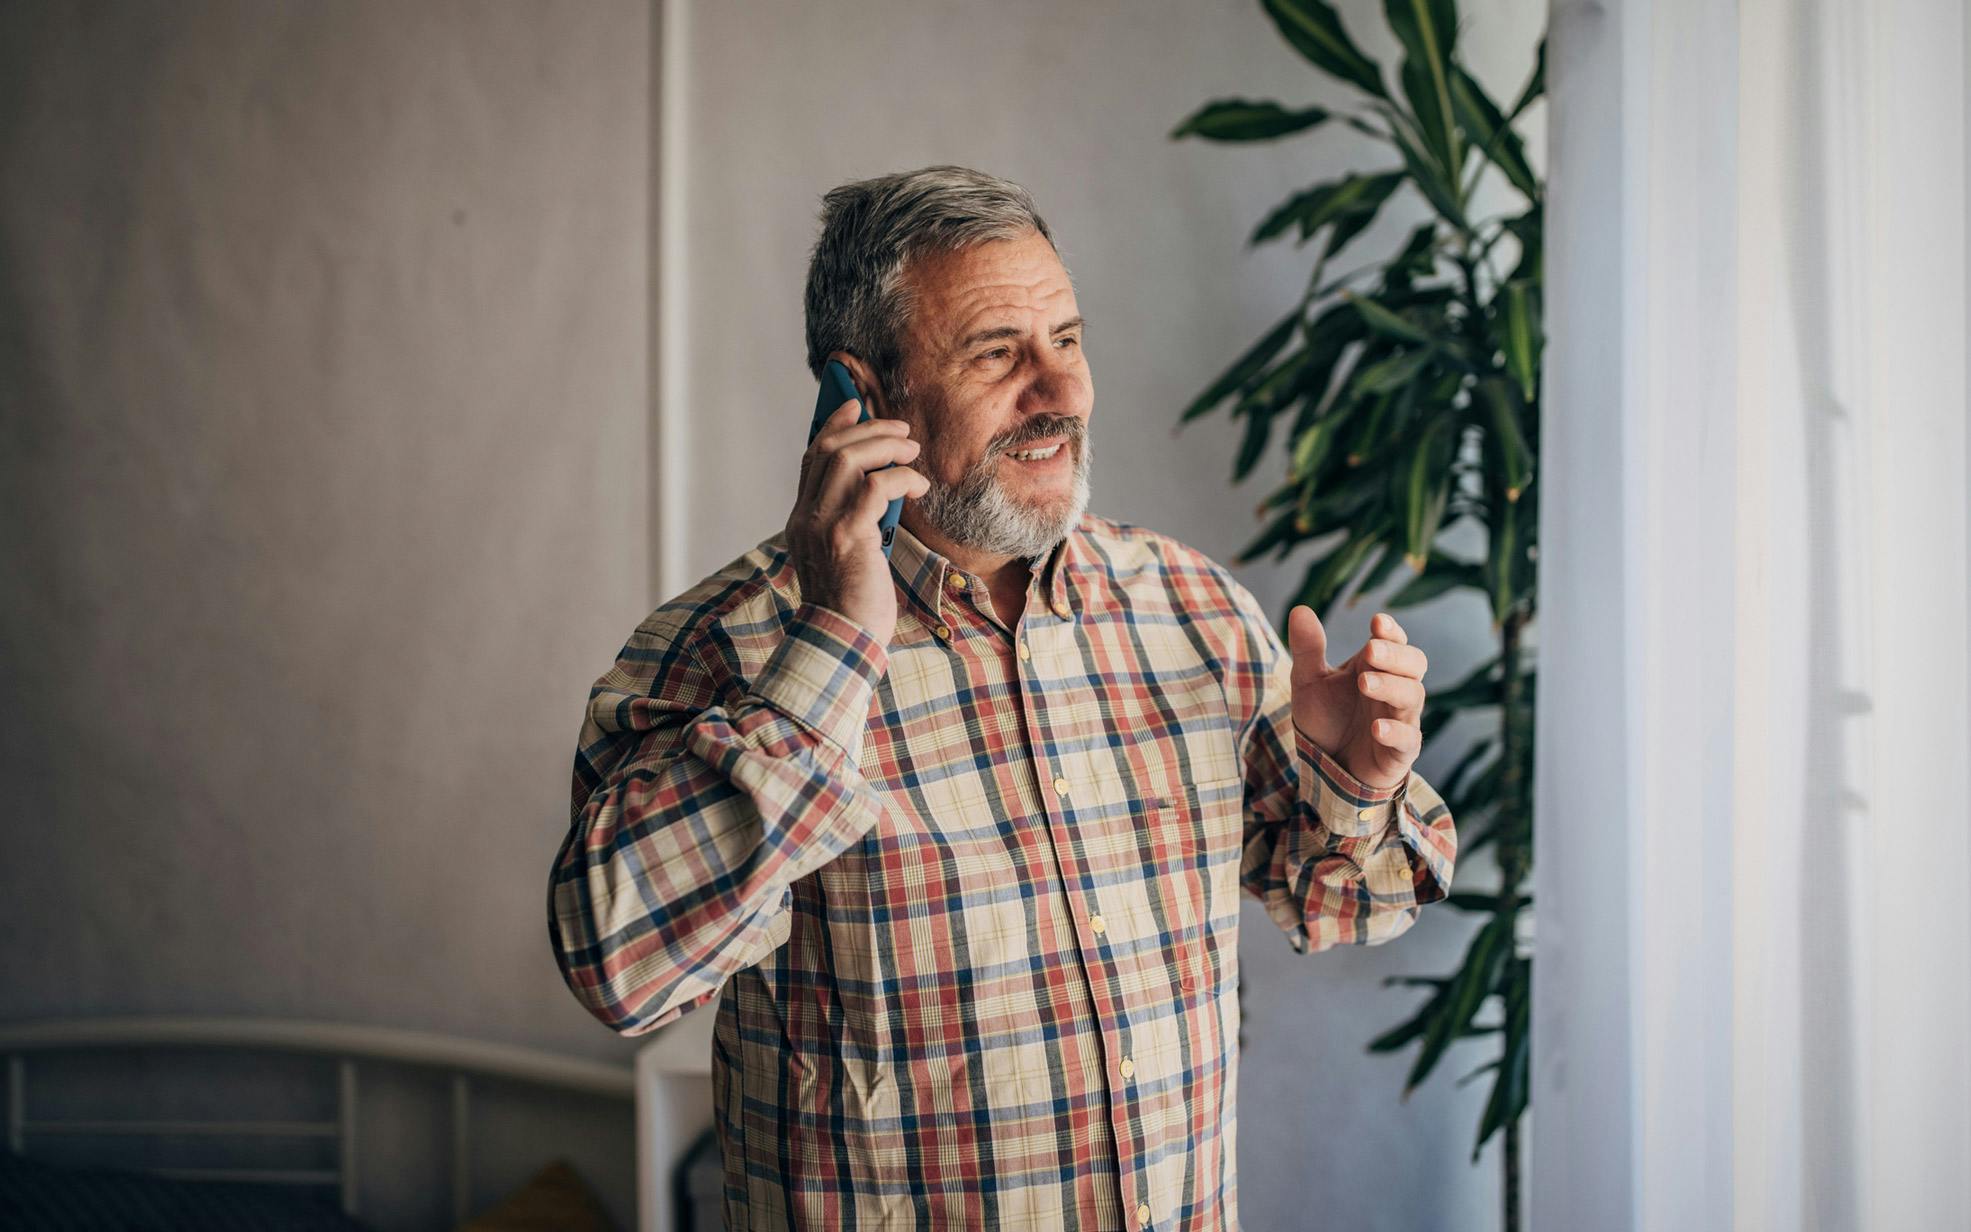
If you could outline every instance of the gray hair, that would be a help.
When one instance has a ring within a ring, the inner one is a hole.
[[[864,360],[874,372],[882,395],[894,404],[910,397],[903,371],[902,340],[916,301],[902,278],[910,263],[924,255],[957,250],[985,241],[1018,239],[1033,231],[1055,244],[1028,191],[1016,183],[957,165],[937,165],[844,184],[824,194],[820,234],[812,250],[805,293],[807,364],[818,381],[832,351],[845,350]]]

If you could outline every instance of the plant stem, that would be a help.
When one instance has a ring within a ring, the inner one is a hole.
[[[1521,835],[1530,836],[1530,828],[1519,821],[1525,817],[1527,785],[1524,781],[1520,716],[1525,704],[1520,666],[1520,640],[1527,613],[1524,603],[1514,602],[1502,626],[1501,648],[1502,679],[1501,732],[1500,827],[1499,860],[1501,879],[1500,905],[1502,912],[1516,912],[1520,901],[1520,882],[1525,874],[1529,853]],[[1502,1232],[1517,1232],[1520,1227],[1520,1119],[1516,1114],[1504,1122]]]

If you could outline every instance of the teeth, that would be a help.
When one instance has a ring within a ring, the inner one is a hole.
[[[1013,451],[1009,452],[1009,456],[1021,460],[1037,460],[1052,457],[1062,446],[1058,444],[1043,450]]]

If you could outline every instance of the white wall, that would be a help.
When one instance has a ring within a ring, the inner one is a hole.
[[[1272,246],[1248,255],[1243,239],[1277,201],[1317,180],[1390,161],[1383,149],[1343,129],[1244,149],[1164,137],[1205,100],[1229,95],[1343,103],[1346,97],[1300,60],[1252,2],[926,4],[889,0],[853,6],[673,3],[667,6],[682,112],[667,113],[665,262],[667,327],[681,369],[660,374],[672,398],[665,484],[666,585],[681,589],[784,524],[814,391],[804,365],[801,294],[821,193],[845,180],[947,161],[1019,180],[1033,191],[1075,275],[1095,386],[1093,510],[1168,532],[1227,563],[1257,529],[1251,511],[1284,465],[1279,454],[1241,489],[1229,486],[1235,435],[1221,416],[1172,432],[1179,410],[1290,305],[1311,268],[1311,254]],[[1486,1046],[1459,1044],[1407,1105],[1396,1099],[1413,1056],[1370,1057],[1363,1044],[1413,1011],[1417,993],[1381,985],[1388,974],[1443,974],[1461,956],[1472,918],[1434,907],[1394,946],[1297,957],[1255,904],[1246,911],[1242,959],[1248,979],[1240,1122],[1242,1212],[1250,1228],[1490,1226],[1497,1218],[1499,1138],[1468,1162],[1488,1084],[1451,1081],[1493,1055]],[[1544,17],[1541,3],[1467,2],[1465,42],[1476,72],[1504,96],[1523,82]],[[1485,610],[1468,595],[1400,615],[1433,661],[1427,683],[1443,689],[1495,648]],[[1423,215],[1422,203],[1406,199],[1336,264],[1339,270],[1369,260]],[[1241,578],[1278,614],[1307,562],[1303,553],[1276,567],[1242,567]],[[1379,4],[1353,0],[1342,11],[1368,52],[1394,63]],[[1373,606],[1336,614],[1329,637],[1346,654],[1363,641]],[[1446,774],[1468,733],[1452,729],[1419,759],[1426,778]],[[1460,864],[1460,889],[1494,885],[1488,858]]]
[[[7,833],[0,868],[0,1016],[180,1012],[322,1018],[451,1032],[624,1062],[635,1048],[594,1023],[562,986],[546,937],[548,868],[566,824],[573,745],[588,687],[653,601],[647,542],[650,10],[643,3],[239,3],[154,6],[0,5],[0,628],[0,780]],[[628,1210],[628,1147],[610,1179]]]

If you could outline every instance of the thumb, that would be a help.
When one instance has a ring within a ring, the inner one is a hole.
[[[1325,655],[1326,639],[1324,627],[1312,608],[1305,605],[1296,605],[1290,610],[1288,618],[1289,649],[1295,664],[1305,670],[1310,665],[1324,672],[1330,669]]]

